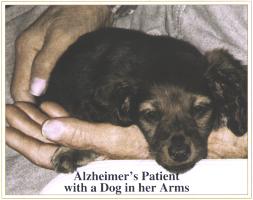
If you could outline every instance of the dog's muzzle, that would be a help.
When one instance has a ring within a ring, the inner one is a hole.
[[[171,144],[168,149],[169,156],[175,161],[178,162],[182,162],[187,160],[191,154],[191,150],[190,145],[185,142],[185,140],[184,136],[178,135],[180,136],[173,136],[171,139]]]

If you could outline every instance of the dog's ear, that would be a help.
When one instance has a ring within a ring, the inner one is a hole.
[[[240,136],[244,134],[247,130],[247,66],[242,65],[240,61],[237,60],[225,50],[217,49],[206,53],[206,57],[208,61],[209,65],[208,69],[205,75],[214,101],[215,106],[220,115],[224,115],[227,119],[227,126],[235,135]]]
[[[115,79],[117,80],[111,80],[109,81],[101,87],[97,87],[94,97],[94,99],[97,103],[105,108],[111,109],[111,112],[115,114],[122,125],[130,125],[132,122],[132,113],[134,109],[135,105],[135,98],[137,94],[138,89],[137,84],[136,84],[130,80],[131,79],[127,80]]]

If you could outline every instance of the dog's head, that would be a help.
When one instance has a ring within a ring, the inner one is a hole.
[[[208,66],[206,71],[200,79],[204,79],[203,83],[207,90],[192,91],[177,85],[155,85],[151,87],[149,95],[144,101],[139,104],[138,113],[138,119],[139,125],[145,134],[150,145],[150,149],[158,163],[170,171],[179,172],[183,172],[191,168],[199,160],[207,156],[207,140],[209,135],[212,130],[220,126],[225,117],[227,121],[227,125],[231,130],[235,134],[239,136],[244,134],[247,130],[247,77],[246,66],[243,66],[226,51],[222,50],[216,50],[207,53]]]
[[[157,162],[170,171],[178,172],[182,172],[192,167],[199,160],[206,157],[207,153],[207,138],[213,126],[215,118],[215,113],[212,100],[207,96],[206,96],[188,91],[180,87],[167,85],[155,85],[151,88],[149,97],[139,105],[139,125],[145,134],[150,145],[150,149],[157,161]]]
[[[193,167],[197,161],[207,156],[207,142],[210,132],[214,129],[219,127],[226,117],[228,128],[238,136],[244,134],[247,130],[247,74],[246,67],[242,65],[227,52],[223,50],[216,50],[206,54],[206,56],[201,58],[206,60],[203,72],[193,72],[190,76],[196,76],[186,81],[186,84],[181,84],[161,83],[151,84],[147,87],[142,87],[140,83],[129,82],[129,80],[119,80],[117,85],[114,84],[113,96],[110,100],[116,102],[116,111],[110,111],[117,113],[119,124],[128,125],[134,123],[140,127],[150,145],[150,150],[159,164],[170,171],[177,172],[183,172]],[[193,90],[189,80],[192,80]],[[195,85],[202,85],[199,87]]]

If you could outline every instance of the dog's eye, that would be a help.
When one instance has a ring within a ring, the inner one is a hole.
[[[148,111],[144,113],[144,118],[148,121],[152,122],[156,122],[156,121],[160,120],[161,117],[161,113],[157,111]]]
[[[193,107],[192,113],[193,115],[198,117],[203,115],[204,114],[208,111],[210,110],[210,104],[200,104],[202,105],[197,105]]]

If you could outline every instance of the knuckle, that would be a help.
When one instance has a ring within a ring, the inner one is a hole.
[[[16,85],[15,90],[13,87],[10,92],[11,96],[12,97],[14,101],[18,101],[31,102],[31,103],[35,101],[33,96],[30,94],[28,90],[22,90],[22,87],[19,87],[19,85]]]
[[[84,134],[82,129],[78,126],[73,129],[75,130],[72,130],[72,134],[69,134],[69,137],[67,141],[66,141],[70,147],[76,148],[80,149],[84,147],[88,148],[88,145],[87,147],[85,140],[86,142],[86,139],[85,134]]]
[[[40,161],[38,158],[38,156],[37,158],[36,156],[32,158],[32,161],[35,165],[40,166],[41,166]]]
[[[35,30],[34,28],[32,29],[26,30],[18,36],[15,42],[15,46],[17,53],[23,52],[26,51],[36,50],[40,48],[41,48],[42,45],[44,41],[43,35],[41,31]]]
[[[10,92],[11,97],[15,100],[17,99],[19,95],[18,96],[18,92],[15,85],[12,85]]]
[[[29,99],[27,94],[23,91],[20,85],[21,84],[15,84],[17,85],[12,85],[10,92],[11,96],[14,99],[12,100],[19,101],[28,101],[28,99]]]
[[[52,31],[52,38],[54,38],[56,40],[60,40],[62,42],[67,43],[73,40],[73,32],[68,29],[68,28],[63,26],[59,26],[57,25]]]
[[[74,144],[78,143],[78,139],[79,141],[81,134],[82,136],[80,128],[76,127],[73,131],[70,138],[69,137],[69,142],[70,144]]]
[[[34,164],[40,167],[43,167],[43,164],[39,157],[36,157],[36,155],[34,155],[33,160],[32,160]]]
[[[41,146],[42,148],[41,144],[37,144],[37,145],[34,151],[33,152],[32,151],[30,156],[34,164],[41,167],[43,166],[43,163],[41,159],[41,156],[39,156],[41,153]]]
[[[28,45],[30,40],[29,41],[30,37],[31,37],[29,32],[27,31],[24,32],[17,38],[15,43],[17,51],[18,50],[22,50]]]
[[[6,105],[5,109],[6,111],[6,119],[8,123],[13,125],[14,123],[15,125],[16,120],[17,108],[12,105]]]

